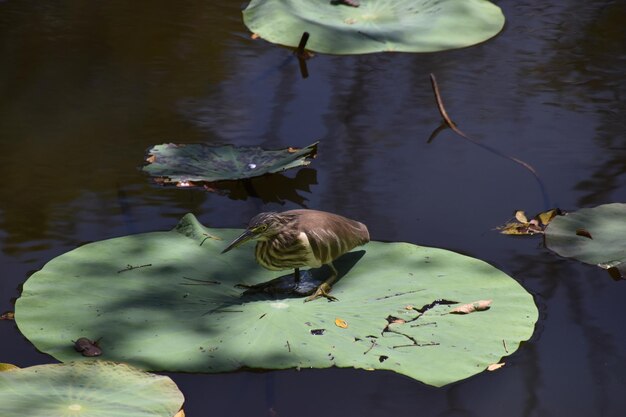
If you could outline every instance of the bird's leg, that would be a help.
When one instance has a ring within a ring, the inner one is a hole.
[[[330,295],[329,293],[334,283],[338,277],[338,273],[331,261],[330,263],[327,264],[330,268],[332,272],[331,276],[324,281],[317,289],[315,293],[308,297],[304,301],[306,302],[311,301],[320,297],[324,297],[331,301],[337,301],[337,298]]]
[[[294,280],[296,284],[300,282],[300,275],[299,268],[295,268],[294,273]]]

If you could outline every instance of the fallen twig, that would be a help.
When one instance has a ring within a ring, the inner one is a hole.
[[[295,54],[298,60],[301,77],[304,79],[308,78],[309,75],[306,60],[310,58],[313,55],[305,50],[306,45],[310,36],[308,32],[303,32],[301,39],[297,48]]]
[[[305,51],[306,43],[308,42],[309,36],[310,36],[308,32],[303,32],[303,33],[296,51],[296,54],[305,58]]]
[[[137,266],[133,266],[129,264],[128,263],[127,267],[121,270],[118,270],[117,273],[120,273],[136,269],[146,267],[152,266],[152,264],[146,264]]]
[[[436,79],[435,75],[431,73],[430,78],[432,87],[439,112],[446,126],[451,129],[460,136],[481,147],[497,155],[510,160],[520,165],[529,171],[535,178],[539,185],[546,209],[550,206],[549,199],[543,183],[535,169],[529,164],[517,158],[505,154],[498,150],[481,143],[471,138],[459,129],[449,116],[444,106]],[[440,125],[431,135],[427,142],[431,142],[442,129]]]
[[[449,117],[443,103],[435,75],[431,73],[430,76],[431,83],[435,97],[438,109],[446,125],[456,133],[470,140],[456,125]]]
[[[196,282],[194,283],[182,283],[179,285],[209,285],[207,284],[221,285],[221,282],[212,280],[205,280],[197,279],[186,277],[181,277],[186,280]]]
[[[364,355],[370,352],[377,344],[375,340],[371,340],[371,346],[363,353]]]

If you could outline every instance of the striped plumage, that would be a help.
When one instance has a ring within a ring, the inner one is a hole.
[[[281,270],[294,268],[296,280],[299,280],[299,268],[307,266],[314,268],[328,265],[333,272],[332,276],[322,284],[313,298],[322,295],[328,297],[327,292],[337,277],[337,272],[333,265],[332,261],[356,247],[369,242],[369,232],[364,224],[335,214],[316,210],[300,209],[278,213],[274,212],[261,213],[251,219],[246,231],[229,245],[223,252],[228,251],[251,239],[257,240],[255,255],[257,262],[264,267],[271,270]]]
[[[301,209],[288,211],[280,213],[262,213],[251,220],[250,225],[252,226],[266,222],[279,224],[278,227],[269,227],[258,239],[255,252],[256,260],[264,267],[271,270],[279,270],[297,268],[306,266],[316,268],[329,263],[340,256],[356,247],[369,242],[369,234],[366,226],[361,223],[335,214],[314,210]]]

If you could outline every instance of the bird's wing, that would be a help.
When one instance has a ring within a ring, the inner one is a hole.
[[[310,245],[314,255],[323,264],[331,262],[338,257],[356,247],[369,242],[369,233],[366,226],[361,223],[335,214],[310,210],[306,210],[306,215],[299,216],[298,223],[298,229],[306,234]]]

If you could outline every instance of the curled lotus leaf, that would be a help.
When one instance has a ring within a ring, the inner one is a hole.
[[[83,360],[70,341],[83,337],[98,339],[103,359],[127,362],[153,371],[222,372],[245,368],[266,369],[347,367],[391,370],[435,386],[445,385],[481,372],[515,350],[532,335],[538,315],[532,296],[509,276],[485,262],[450,251],[404,243],[371,242],[334,261],[340,278],[331,291],[337,302],[321,299],[304,303],[303,298],[259,294],[244,296],[236,284],[250,285],[271,280],[278,273],[263,269],[254,260],[254,245],[245,245],[225,254],[220,253],[242,230],[203,227],[193,215],[187,214],[172,231],[144,233],[90,243],[55,258],[28,279],[16,304],[16,321],[23,334],[39,349],[62,361]],[[456,306],[487,299],[492,301],[490,309],[463,316],[448,313]],[[326,267],[313,271],[322,275],[329,272]]]
[[[165,184],[175,184],[179,186],[187,186],[229,180],[236,180],[256,177],[270,173],[276,173],[292,168],[308,165],[317,152],[317,142],[303,148],[290,148],[275,150],[268,150],[258,147],[239,147],[231,145],[215,146],[200,143],[192,144],[179,144],[169,143],[156,145],[149,149],[143,170],[155,178],[157,182]]]

